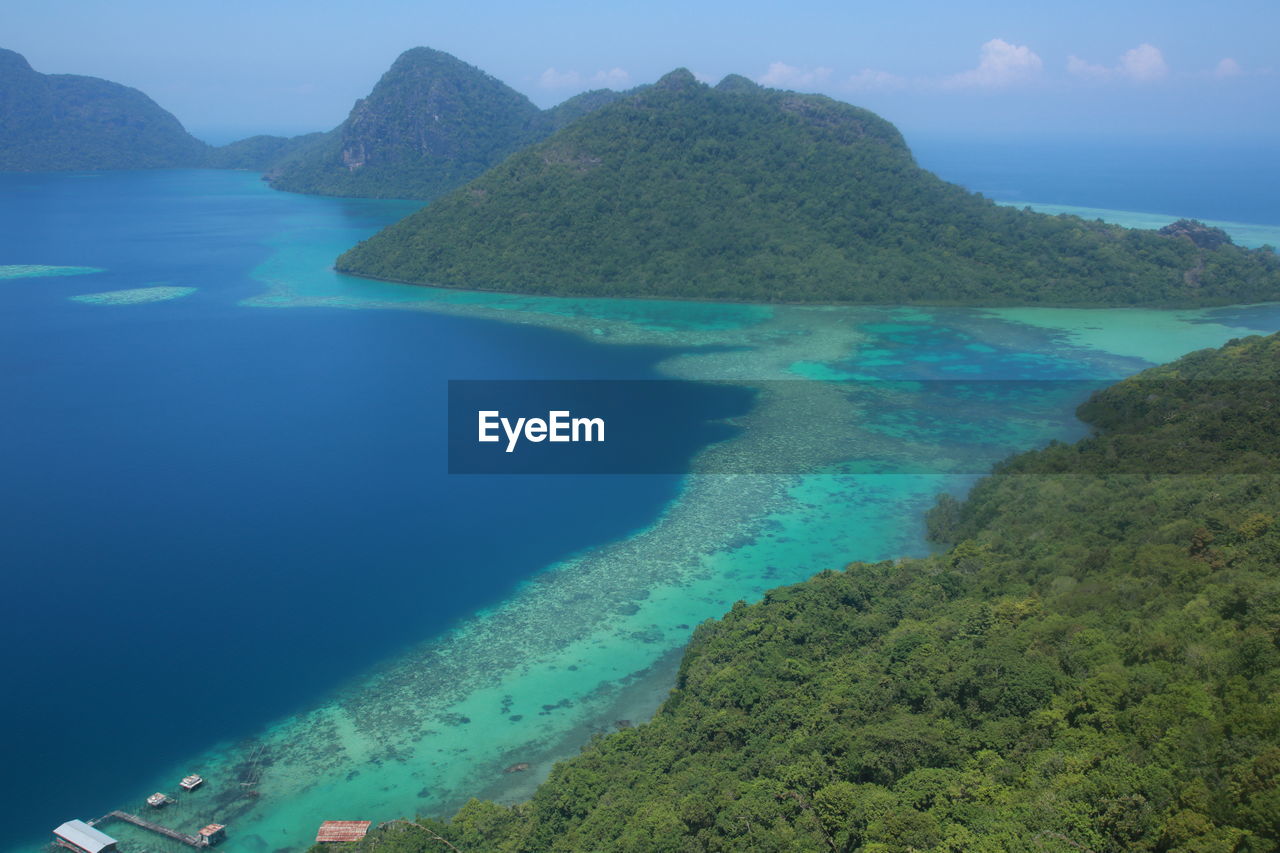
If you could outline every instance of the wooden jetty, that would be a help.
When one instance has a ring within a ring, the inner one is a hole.
[[[100,823],[113,819],[123,821],[195,848],[202,849],[215,843],[223,837],[225,827],[218,825],[210,825],[196,835],[189,835],[153,822],[132,814],[117,810],[111,812],[96,820],[90,822],[90,826],[95,826]],[[208,830],[217,830],[212,833]]]

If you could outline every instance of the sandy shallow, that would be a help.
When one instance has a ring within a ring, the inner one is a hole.
[[[993,354],[1017,352],[1028,367],[1073,365],[1089,376],[1114,378],[1198,348],[1219,344],[1250,330],[1207,311],[950,310],[749,306],[702,303],[540,298],[444,291],[343,278],[328,269],[341,240],[290,233],[276,235],[273,254],[254,272],[265,290],[241,304],[252,308],[295,309],[311,307],[441,312],[556,328],[606,344],[667,344],[682,350],[660,366],[672,378],[727,380],[760,391],[740,437],[704,450],[702,469],[740,473],[691,474],[660,519],[620,541],[552,566],[527,566],[528,581],[508,599],[413,649],[304,713],[278,721],[245,741],[222,744],[156,775],[157,790],[194,769],[209,779],[204,790],[163,815],[175,827],[215,818],[232,826],[223,850],[264,852],[308,847],[319,821],[448,814],[473,794],[513,802],[527,796],[557,759],[574,754],[592,735],[649,718],[670,689],[682,649],[695,625],[767,590],[855,560],[879,560],[926,553],[921,517],[939,491],[962,492],[972,480],[971,461],[1080,434],[1070,401],[1084,389],[1024,398],[1022,407],[928,412],[910,422],[887,422],[842,380],[926,375],[978,379],[992,369]],[[870,459],[894,461],[910,454],[930,460],[930,474],[844,474]],[[112,823],[108,829],[129,846],[163,850],[165,843]],[[763,459],[771,470],[830,473],[758,474]],[[998,441],[984,438],[997,419],[1004,431]],[[948,330],[945,339],[924,334],[934,328]]]
[[[93,267],[71,266],[29,265],[0,265],[0,280],[81,275],[96,273],[103,270]]]
[[[70,296],[70,300],[86,304],[101,305],[135,305],[167,301],[185,297],[197,291],[195,287],[159,286],[125,289],[103,292]]]

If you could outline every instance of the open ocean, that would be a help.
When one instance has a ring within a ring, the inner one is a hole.
[[[757,478],[739,483],[672,476],[449,476],[445,470],[445,382],[450,379],[1113,379],[1186,351],[1280,325],[1274,306],[1211,312],[1009,312],[786,309],[450,294],[343,278],[327,268],[336,253],[412,209],[411,204],[314,198],[272,192],[246,172],[174,171],[0,175],[0,514],[0,561],[9,588],[0,600],[0,662],[7,690],[0,716],[8,780],[0,810],[12,846],[39,844],[55,824],[128,806],[193,769],[211,778],[206,801],[174,807],[172,820],[229,822],[228,851],[304,847],[318,820],[444,813],[473,792],[516,798],[613,714],[652,712],[691,626],[766,588],[845,562],[923,552],[919,515],[939,489],[964,490],[965,477],[877,480]],[[929,140],[916,146],[920,164],[992,198],[1280,226],[1280,189],[1267,151],[989,146]],[[1027,421],[984,450],[991,457],[1082,433],[1071,415],[1077,392],[1025,400]],[[920,424],[937,447],[970,450],[986,421],[959,424],[922,409]],[[690,454],[709,444],[708,423],[735,413],[713,399],[668,414],[686,429]],[[742,441],[777,433],[765,399]],[[535,768],[516,785],[493,768],[527,757]],[[171,849],[124,832],[127,848]],[[820,416],[840,403],[820,396],[805,402]],[[881,423],[878,436],[907,440]],[[973,415],[1002,423],[1003,410]]]
[[[953,182],[1000,202],[1056,204],[1268,225],[1280,224],[1280,170],[1275,167],[1280,140],[1211,143],[1189,140],[1109,139],[953,139],[928,136],[909,140],[920,165]]]

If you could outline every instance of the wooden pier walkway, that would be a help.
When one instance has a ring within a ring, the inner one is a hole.
[[[116,819],[124,821],[198,849],[204,849],[208,844],[202,836],[185,834],[134,815],[116,810],[109,813],[91,822],[90,825],[96,825],[110,819]]]

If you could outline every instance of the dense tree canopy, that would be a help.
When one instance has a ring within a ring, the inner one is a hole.
[[[292,137],[284,137],[269,135],[258,135],[209,149],[203,164],[206,168],[265,171],[307,147],[316,143],[324,134],[313,133]]]
[[[765,89],[737,76],[712,89],[679,70],[656,84],[599,108],[341,256],[336,267],[360,275],[434,285],[565,295],[678,297],[759,301],[1083,305],[1182,305],[1249,302],[1280,298],[1280,259],[1271,251],[1250,252],[1232,245],[1201,247],[1186,231],[1166,235],[1001,207],[919,168],[895,127],[869,112],[822,96]]]
[[[0,49],[0,171],[36,171],[158,168],[201,165],[209,147],[188,134],[176,118],[138,90],[98,78],[76,75],[44,74],[34,71],[22,56],[10,50]]]
[[[473,800],[451,820],[388,824],[359,846],[378,853],[421,851],[775,851],[1116,851],[1267,851],[1280,849],[1280,446],[1280,408],[1271,403],[1280,373],[1280,336],[1234,341],[1219,351],[1198,353],[1100,392],[1080,410],[1100,428],[1095,438],[1017,456],[977,486],[963,503],[944,498],[930,516],[933,532],[955,544],[935,557],[846,567],[767,594],[697,628],[682,664],[676,688],[652,722],[595,739],[577,758],[558,764],[530,801],[513,807]]]
[[[62,171],[173,168],[198,168],[266,170],[317,141],[321,133],[294,137],[256,136],[221,146],[210,146],[190,135],[176,118],[138,90],[95,77],[37,73],[18,53],[0,48],[0,171]]]
[[[273,167],[267,175],[273,186],[285,190],[326,195],[430,199],[473,178],[520,147],[546,135],[542,113],[527,98],[496,79],[446,53],[419,46],[402,54],[365,98],[358,101],[345,121],[294,157]]]

